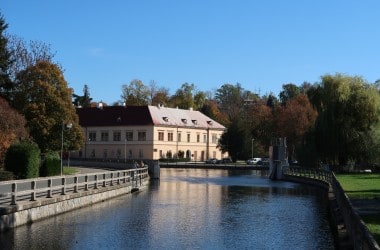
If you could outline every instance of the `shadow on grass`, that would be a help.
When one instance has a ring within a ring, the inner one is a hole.
[[[380,215],[365,215],[361,216],[362,219],[368,228],[375,240],[379,243],[380,241]]]

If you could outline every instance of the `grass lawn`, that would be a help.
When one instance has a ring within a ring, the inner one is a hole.
[[[362,174],[340,174],[336,176],[342,187],[350,199],[380,199],[380,174]],[[378,214],[362,215],[361,217],[372,234],[377,242],[380,243],[380,210]]]
[[[72,167],[70,167],[64,166],[63,169],[63,174],[66,175],[72,175],[78,173],[78,170]]]

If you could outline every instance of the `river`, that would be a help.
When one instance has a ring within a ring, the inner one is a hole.
[[[0,249],[334,249],[333,237],[329,225],[326,199],[316,188],[294,183],[268,180],[265,176],[260,176],[261,172],[249,171],[210,170],[194,169],[161,169],[161,177],[159,181],[152,181],[147,189],[129,195],[125,195],[90,206],[31,224],[0,234]]]

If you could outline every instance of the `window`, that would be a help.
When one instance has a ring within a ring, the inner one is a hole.
[[[95,156],[95,149],[92,149],[91,153],[91,157],[94,158],[95,158],[96,154]]]
[[[217,134],[212,134],[212,143],[215,144],[217,143]]]
[[[109,135],[108,131],[102,131],[101,134],[101,141],[108,141],[109,137]]]
[[[113,141],[121,141],[121,132],[119,131],[114,131],[113,134]]]
[[[203,142],[206,143],[207,143],[207,135],[205,133],[203,136]]]
[[[121,149],[117,149],[117,151],[116,155],[117,159],[120,159],[121,157]]]
[[[139,158],[143,158],[143,149],[139,149]]]
[[[146,132],[144,131],[139,131],[138,134],[138,141],[146,141]]]
[[[159,150],[159,154],[160,158],[164,158],[163,151],[161,150]]]
[[[133,131],[126,131],[126,140],[129,141],[133,141]]]
[[[160,141],[164,141],[164,132],[163,131],[159,131],[158,134],[158,140]]]
[[[132,149],[129,149],[128,153],[128,157],[131,158],[133,157],[133,153]]]
[[[188,133],[187,136],[187,142],[190,142],[190,133]]]
[[[178,142],[181,142],[181,132],[178,132],[177,139]]]
[[[92,131],[89,132],[89,136],[88,140],[91,141],[96,141],[96,132]]]
[[[200,141],[200,134],[197,134],[197,143],[201,142]]]
[[[108,156],[108,150],[106,149],[104,149],[103,153],[103,157],[105,160]]]
[[[173,141],[173,132],[168,132],[168,141]]]

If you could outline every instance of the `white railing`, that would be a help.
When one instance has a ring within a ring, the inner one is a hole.
[[[40,198],[51,198],[58,195],[64,195],[70,193],[77,193],[109,187],[127,184],[132,185],[132,188],[138,187],[142,185],[144,179],[148,178],[148,168],[143,168],[124,170],[101,172],[88,174],[70,175],[20,180],[0,182],[0,206],[16,205],[20,202],[25,201],[35,201]]]

